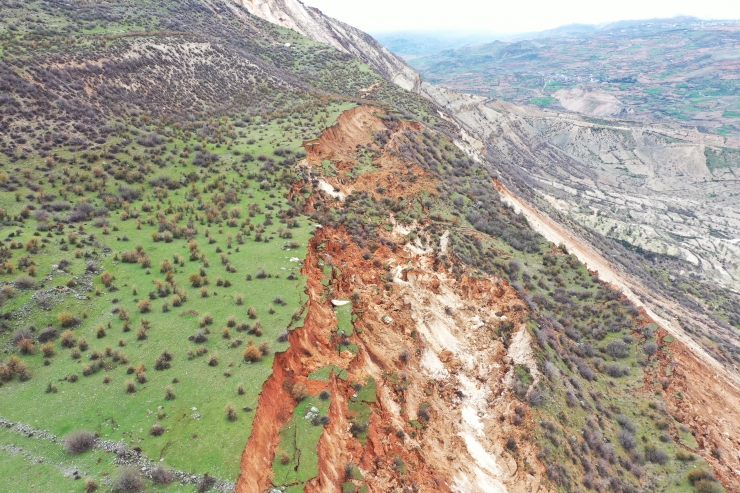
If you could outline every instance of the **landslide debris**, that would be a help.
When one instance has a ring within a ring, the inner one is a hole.
[[[491,180],[442,135],[372,107],[358,107],[344,113],[319,139],[305,143],[307,159],[298,165],[304,184],[295,187],[292,199],[303,204],[320,224],[303,268],[310,280],[307,324],[290,335],[291,349],[276,361],[273,385],[264,389],[260,404],[269,422],[266,437],[249,439],[238,492],[286,486],[272,482],[270,470],[281,426],[286,423],[284,391],[272,392],[303,381],[314,395],[328,389],[332,397],[328,420],[318,444],[319,473],[301,487],[307,491],[391,491],[404,488],[449,491],[574,491],[580,488],[648,492],[656,480],[690,484],[689,471],[703,464],[707,445],[692,441],[690,426],[674,409],[674,398],[664,394],[680,374],[660,369],[666,360],[675,368],[673,347],[647,314],[638,310],[617,288],[604,283],[564,249],[548,243],[528,228],[524,219],[502,203]],[[728,487],[727,476],[715,465],[719,479]],[[296,193],[310,185],[311,196]],[[656,371],[664,374],[655,388]],[[719,487],[712,477],[703,479]]]

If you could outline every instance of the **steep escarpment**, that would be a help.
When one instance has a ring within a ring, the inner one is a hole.
[[[318,42],[326,44],[356,57],[371,66],[386,78],[406,90],[418,92],[421,85],[421,78],[417,72],[367,34],[349,25],[325,15],[316,8],[308,7],[298,0],[233,0],[251,13],[268,21],[288,28]]]
[[[275,458],[279,432],[292,412],[295,401],[285,390],[303,382],[317,393],[324,388],[332,395],[328,419],[317,447],[319,458],[318,475],[304,483],[305,491],[340,491],[350,483],[373,492],[413,486],[446,491],[545,491],[534,450],[523,438],[517,453],[506,447],[507,439],[517,440],[533,427],[531,415],[519,405],[511,390],[515,364],[524,365],[538,373],[524,319],[524,304],[504,280],[452,276],[439,262],[439,255],[454,256],[448,249],[449,232],[432,248],[410,239],[412,231],[398,224],[375,239],[383,243],[370,254],[345,227],[326,224],[313,239],[302,271],[309,277],[307,322],[290,335],[291,349],[276,358],[274,373],[263,389],[255,423],[255,431],[244,454],[238,491],[261,491],[270,486],[295,486],[276,482],[268,471]],[[434,180],[427,176],[413,191],[402,185],[414,174],[422,174],[422,168],[402,166],[400,160],[381,151],[365,178],[339,180],[310,170],[329,159],[345,178],[357,171],[356,148],[373,144],[373,133],[389,130],[372,108],[359,108],[343,114],[336,126],[326,130],[319,140],[307,143],[306,179],[313,182],[320,208],[337,199],[322,191],[318,180],[330,180],[343,194],[362,193],[369,182],[385,184],[385,196],[419,195],[434,190]],[[507,349],[501,341],[491,340],[491,329],[503,323],[516,328],[514,338],[520,342]],[[397,124],[388,137],[408,131],[421,131],[418,125]],[[497,420],[498,416],[514,415],[514,409],[525,423],[514,424]],[[337,311],[343,306],[351,307],[351,325]],[[316,381],[317,372],[333,367],[331,378]],[[347,473],[355,466],[361,474]],[[387,177],[395,173],[395,183]]]
[[[292,200],[306,208],[320,224],[302,269],[311,281],[306,326],[291,333],[291,349],[276,361],[273,384],[265,385],[257,414],[267,416],[269,440],[253,437],[244,456],[239,492],[282,487],[305,491],[390,491],[400,488],[490,492],[575,491],[579,488],[621,491],[650,491],[658,484],[720,488],[717,478],[731,491],[734,459],[726,454],[734,439],[732,425],[713,416],[719,409],[730,406],[737,392],[730,387],[699,420],[692,417],[713,390],[687,387],[686,375],[699,360],[687,359],[688,346],[662,329],[649,314],[636,308],[618,288],[603,281],[566,250],[541,239],[497,194],[491,176],[480,172],[451,141],[415,122],[404,121],[370,106],[346,111],[319,139],[304,143],[307,159],[296,167],[303,180],[293,187]],[[324,419],[316,420],[314,411],[291,413],[316,395],[331,399]],[[309,471],[293,460],[317,450],[317,467]],[[320,434],[299,431],[306,421],[315,421]],[[284,474],[283,464],[295,464],[297,474]],[[297,384],[305,384],[306,396],[292,392]],[[313,309],[323,323],[311,323]],[[278,402],[289,407],[279,414]]]

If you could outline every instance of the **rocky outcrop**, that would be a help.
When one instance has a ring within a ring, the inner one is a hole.
[[[388,80],[409,91],[419,92],[421,87],[421,76],[402,60],[384,47],[369,35],[349,25],[327,16],[318,9],[306,6],[298,0],[233,0],[238,4],[247,9],[250,13],[268,21],[293,30],[315,41],[329,45],[341,51],[351,54],[372,67]]]

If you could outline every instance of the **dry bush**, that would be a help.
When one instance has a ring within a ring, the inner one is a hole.
[[[51,342],[47,342],[41,346],[41,350],[45,358],[49,358],[55,355],[55,347],[53,343]]]
[[[243,353],[244,360],[247,362],[256,362],[260,360],[262,356],[262,354],[258,347],[255,345],[253,341],[250,341],[245,349]]]
[[[144,483],[138,470],[133,467],[123,467],[118,473],[113,483],[112,493],[136,493],[142,491],[144,487]]]
[[[291,397],[295,400],[299,402],[305,399],[308,395],[307,387],[305,383],[301,382],[297,382],[299,383],[294,384],[291,390]]]
[[[60,341],[61,346],[65,348],[71,348],[76,345],[76,341],[73,331],[67,330],[61,334]]]
[[[37,281],[33,277],[26,275],[22,275],[15,279],[14,283],[14,287],[18,289],[35,289],[37,285]]]
[[[21,354],[26,355],[30,355],[35,353],[36,348],[34,340],[25,338],[24,338],[17,341],[17,346]]]
[[[224,410],[227,419],[232,422],[237,420],[238,419],[237,414],[235,408],[232,404],[227,404],[227,405]]]
[[[96,481],[91,478],[86,478],[85,481],[84,489],[85,493],[92,493],[98,490],[98,485]]]
[[[53,327],[48,327],[41,331],[37,338],[40,343],[45,343],[53,340],[59,337],[59,331]]]
[[[165,431],[165,430],[164,426],[159,423],[155,423],[150,429],[149,434],[153,436],[161,436]]]
[[[170,484],[175,480],[175,476],[173,472],[169,469],[163,466],[159,465],[153,469],[151,473],[151,477],[152,481],[158,484]]]
[[[76,316],[70,312],[65,312],[60,313],[57,318],[60,325],[64,328],[68,328],[77,326],[80,322]]]
[[[142,313],[149,313],[151,310],[151,306],[152,304],[150,300],[145,300],[138,301],[137,307],[141,314]]]
[[[165,389],[165,400],[174,400],[176,397],[173,387],[167,386]]]
[[[86,452],[94,447],[97,439],[94,433],[84,430],[81,430],[74,432],[64,438],[63,444],[66,451],[71,454],[77,455]]]

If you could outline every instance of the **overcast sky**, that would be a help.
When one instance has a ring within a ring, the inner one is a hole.
[[[375,33],[404,30],[436,30],[440,29],[488,31],[496,33],[514,33],[538,31],[574,23],[595,24],[614,21],[687,15],[708,19],[740,19],[740,1],[736,0],[509,0],[502,1],[485,0],[302,0],[306,5],[317,7],[329,15],[368,32]]]

